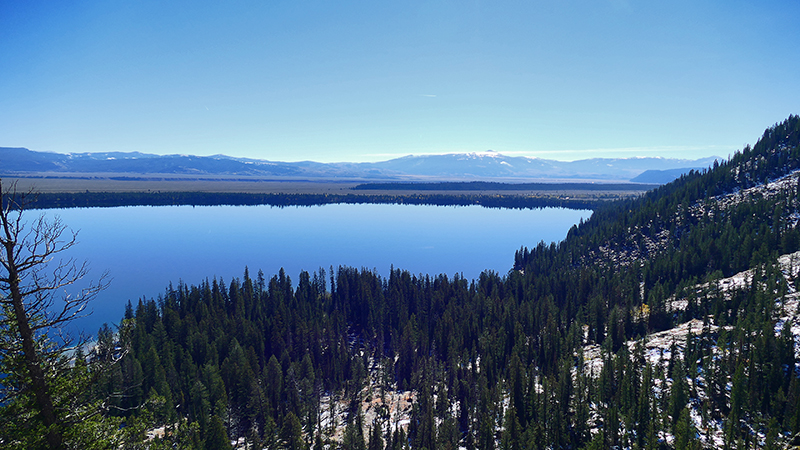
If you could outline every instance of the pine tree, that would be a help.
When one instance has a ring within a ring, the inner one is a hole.
[[[384,444],[382,436],[382,430],[380,424],[376,419],[373,423],[370,429],[369,437],[369,441],[367,446],[367,450],[384,450]]]
[[[689,410],[688,408],[684,407],[679,414],[675,428],[674,437],[675,435],[675,450],[689,450],[693,448],[696,434],[696,430],[691,421]]]
[[[283,425],[280,432],[280,436],[282,444],[282,448],[286,450],[304,450],[306,447],[302,437],[302,428],[299,420],[293,412],[289,412],[283,420]]]
[[[216,415],[211,418],[204,443],[205,450],[229,450],[232,448],[224,425],[221,419]]]
[[[367,448],[362,429],[363,416],[361,414],[359,409],[357,417],[349,421],[345,429],[344,436],[342,444],[343,448],[355,450],[366,450]]]

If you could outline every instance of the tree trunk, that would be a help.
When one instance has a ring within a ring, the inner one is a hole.
[[[42,421],[46,428],[46,438],[49,449],[62,449],[62,436],[56,426],[57,422],[54,404],[50,394],[44,372],[41,366],[41,362],[35,348],[35,339],[28,320],[19,286],[19,280],[13,255],[14,242],[6,242],[5,245],[8,258],[9,286],[14,314],[14,321],[18,328],[25,360],[25,366],[30,377],[31,386],[34,392],[35,399],[41,415]]]

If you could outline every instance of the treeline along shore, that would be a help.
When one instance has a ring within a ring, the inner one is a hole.
[[[469,182],[397,182],[365,183],[357,185],[352,189],[361,191],[378,190],[448,191],[543,191],[547,192],[558,191],[582,191],[593,192],[622,191],[626,192],[637,191],[646,191],[660,186],[655,184],[629,183],[508,183],[481,181],[473,181]]]
[[[397,204],[451,206],[461,206],[478,205],[486,207],[525,209],[556,207],[576,209],[594,209],[604,202],[598,198],[570,198],[562,196],[551,196],[487,194],[406,194],[402,195],[382,194],[310,194],[288,193],[240,193],[196,192],[102,192],[58,193],[50,192],[38,194],[31,207],[38,209],[89,207],[151,206],[172,206],[181,205],[204,206],[229,205],[237,206],[252,205],[291,206],[311,206],[340,203],[353,204]]]

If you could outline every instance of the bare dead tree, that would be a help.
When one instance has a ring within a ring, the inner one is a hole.
[[[21,419],[41,423],[48,448],[63,448],[63,425],[72,412],[62,410],[58,392],[61,375],[70,369],[69,355],[77,346],[85,344],[85,338],[72,339],[64,330],[65,325],[85,313],[88,303],[107,285],[104,273],[99,282],[89,284],[73,296],[66,293],[66,288],[87,276],[88,268],[86,263],[78,263],[73,258],[60,259],[61,255],[77,243],[77,233],[69,230],[58,218],[47,220],[43,214],[29,223],[25,219],[25,213],[35,198],[33,191],[18,193],[15,182],[5,187],[0,179],[2,202],[0,210],[0,264],[2,268],[0,275],[1,310],[0,321],[0,360],[3,366],[4,377],[0,379],[0,405],[8,405],[23,397],[32,400],[17,402]],[[30,425],[31,430],[38,427]]]

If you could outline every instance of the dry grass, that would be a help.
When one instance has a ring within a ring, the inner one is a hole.
[[[95,173],[83,174],[79,173],[69,174],[42,173],[23,177],[3,176],[4,181],[18,181],[18,189],[26,189],[32,188],[39,192],[191,192],[252,193],[307,193],[312,194],[343,193],[361,182],[359,181],[321,180],[317,181],[290,179],[269,179],[240,176],[193,176],[169,174],[101,174]]]
[[[645,192],[640,188],[633,188],[628,191],[611,190],[607,191],[571,189],[546,191],[515,190],[484,190],[480,191],[450,190],[435,191],[425,190],[352,190],[355,185],[376,180],[338,179],[326,179],[312,180],[275,177],[269,179],[257,177],[166,174],[51,173],[35,173],[22,176],[8,175],[0,176],[6,181],[17,181],[19,190],[33,189],[42,193],[65,192],[186,192],[251,193],[316,194],[391,195],[441,194],[454,195],[532,195],[542,197],[568,197],[584,199],[604,198],[608,199],[629,197]]]

